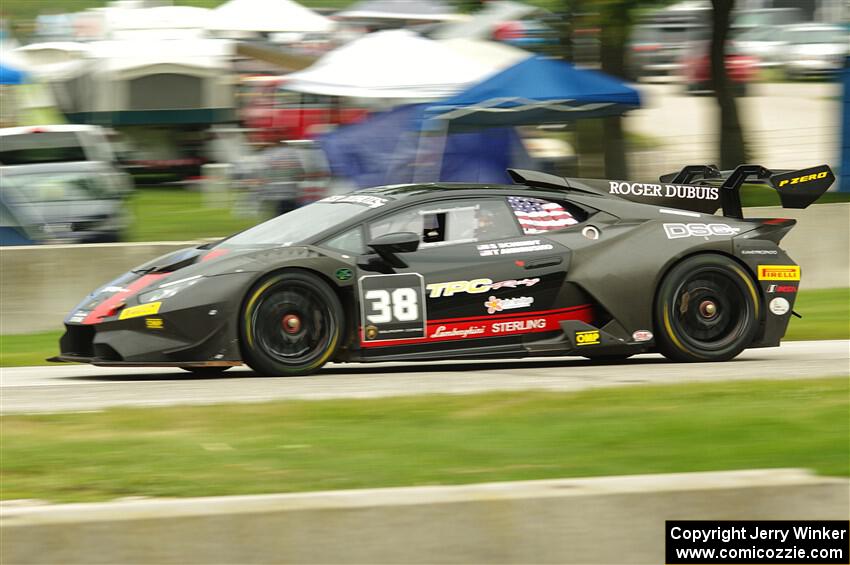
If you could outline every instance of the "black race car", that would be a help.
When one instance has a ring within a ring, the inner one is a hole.
[[[689,166],[654,183],[563,178],[529,171],[510,170],[515,186],[435,184],[386,186],[327,198],[268,221],[219,242],[174,252],[138,267],[90,294],[67,317],[58,360],[109,366],[174,366],[208,374],[245,363],[262,375],[304,375],[315,371],[329,361],[403,361],[577,355],[595,359],[621,358],[655,350],[676,361],[721,361],[733,358],[746,348],[777,346],[786,331],[800,279],[800,269],[777,244],[796,222],[786,219],[743,219],[739,196],[743,181],[772,185],[785,207],[804,208],[816,200],[835,180],[828,166],[780,173],[749,164],[724,173],[711,166]]]

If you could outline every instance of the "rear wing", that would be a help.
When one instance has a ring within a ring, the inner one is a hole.
[[[743,219],[740,191],[744,183],[768,185],[777,191],[783,208],[805,208],[817,200],[834,183],[835,177],[827,164],[795,171],[789,170],[769,170],[759,165],[741,165],[730,171],[722,171],[711,165],[689,165],[677,172],[660,176],[660,184],[598,179],[566,178],[545,173],[518,169],[507,169],[508,174],[515,183],[537,188],[562,190],[608,197],[612,195],[634,202],[680,209],[709,214],[713,214],[721,207],[724,216]]]
[[[773,171],[759,165],[741,165],[730,171],[721,171],[712,165],[689,165],[674,173],[662,175],[659,180],[664,183],[700,186],[717,186],[719,190],[719,200],[724,216],[742,219],[743,215],[740,197],[740,190],[745,183],[768,185],[777,191],[783,208],[806,208],[813,203],[828,190],[835,180],[835,176],[827,164],[800,170],[777,170]],[[678,207],[688,209],[686,204]]]

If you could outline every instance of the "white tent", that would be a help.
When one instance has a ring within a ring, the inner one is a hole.
[[[437,40],[441,44],[447,46],[462,56],[490,65],[498,71],[507,68],[532,55],[528,51],[502,43],[480,39],[456,38],[452,39]]]
[[[202,7],[162,5],[149,8],[108,10],[106,23],[109,33],[108,38],[113,39],[143,40],[152,38],[151,32],[155,31],[162,37],[167,37],[173,39],[190,39],[203,37],[207,21],[213,11]]]
[[[167,5],[147,7],[143,4],[119,2],[110,2],[105,6],[88,9],[75,15],[74,21],[75,37],[82,41],[113,40],[140,40],[151,39],[151,34],[155,32],[156,38],[185,39],[201,38],[205,36],[207,20],[212,11],[201,7]]]
[[[454,8],[449,4],[440,0],[363,0],[336,14],[335,17],[341,20],[399,20],[432,21],[436,22],[453,20],[457,19]]]
[[[15,49],[12,55],[25,63],[18,67],[41,76],[51,77],[73,72],[86,62],[90,51],[90,46],[84,43],[72,42],[46,42],[42,43],[32,43]],[[4,59],[8,53],[4,53]]]
[[[370,34],[328,53],[307,69],[288,75],[283,88],[295,91],[326,95],[365,98],[401,99],[423,101],[439,99],[453,94],[512,64],[516,60],[511,57],[497,57],[490,61],[464,55],[443,43],[424,38],[408,30],[390,30]]]
[[[207,21],[207,29],[214,31],[235,32],[276,32],[321,33],[330,31],[334,25],[333,21],[291,0],[229,0],[213,10]]]
[[[56,42],[29,45],[16,50],[29,61],[32,74],[51,84],[60,108],[67,113],[98,113],[103,114],[141,110],[202,110],[212,108],[229,108],[233,106],[233,84],[230,68],[230,60],[234,51],[234,43],[228,40],[214,39],[171,39],[167,31],[149,30],[145,40],[109,40],[84,43]]]

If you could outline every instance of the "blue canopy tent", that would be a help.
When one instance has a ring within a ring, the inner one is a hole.
[[[505,173],[507,167],[527,167],[530,161],[513,126],[529,124],[560,124],[574,120],[616,115],[639,106],[640,100],[637,91],[614,78],[598,72],[576,68],[567,63],[538,56],[532,56],[453,97],[426,105],[406,106],[384,114],[374,116],[360,124],[345,127],[321,139],[335,174],[352,178],[359,187],[408,182],[457,181],[474,182],[510,182]]]
[[[616,78],[591,70],[579,69],[568,63],[539,56],[531,56],[450,98],[433,103],[426,109],[420,141],[420,158],[416,160],[414,177],[416,181],[423,181],[434,175],[428,155],[438,154],[448,132],[473,131],[483,128],[525,125],[562,124],[576,120],[617,115],[640,106],[640,98],[637,91]]]
[[[433,152],[423,153],[419,143],[419,138],[425,104],[403,106],[389,111],[374,114],[362,122],[342,127],[319,138],[334,176],[348,178],[359,188],[422,181],[502,183],[510,182],[505,169],[513,167],[529,167],[531,162],[514,128],[491,128],[481,131],[465,133],[450,133]],[[429,173],[428,178],[415,177],[414,163],[422,159]]]
[[[13,85],[25,83],[26,75],[24,72],[2,64],[0,64],[0,85]]]
[[[621,114],[640,105],[640,99],[637,91],[616,78],[591,70],[579,69],[568,63],[534,55],[448,99],[432,103],[426,114],[432,120],[427,129],[439,128],[433,120],[450,121],[452,129],[535,124],[559,124],[579,119],[602,117]]]

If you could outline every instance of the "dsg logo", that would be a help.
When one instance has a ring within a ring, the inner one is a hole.
[[[726,224],[714,223],[710,224],[696,223],[665,223],[663,226],[668,239],[675,239],[689,237],[731,236],[737,234],[741,228],[734,228]]]

